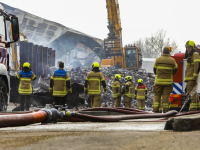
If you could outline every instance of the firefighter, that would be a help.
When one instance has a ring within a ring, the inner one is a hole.
[[[199,60],[199,55],[196,51],[195,47],[195,43],[192,41],[187,41],[185,47],[186,47],[186,51],[185,54],[184,59],[187,59],[185,74],[185,76],[184,80],[187,84],[187,85],[186,89],[188,94],[196,87],[198,80],[199,66],[200,58]],[[198,98],[197,91],[195,91],[191,98],[191,102],[189,107],[189,111],[191,111],[198,110],[199,104],[199,100]]]
[[[125,79],[126,80],[125,87],[124,87],[122,92],[125,96],[124,97],[124,103],[125,107],[130,108],[132,107],[131,104],[133,98],[134,86],[133,82],[132,81],[132,77],[130,76],[126,76]]]
[[[104,91],[105,93],[107,89],[107,88],[104,76],[103,75],[100,71],[99,69],[99,65],[96,61],[95,63],[93,63],[92,67],[92,71],[89,73],[88,74],[85,80],[85,85],[84,90],[85,94],[89,94],[89,100],[90,98],[92,108],[94,107],[98,107],[100,106],[101,94],[101,85],[103,85]]]
[[[138,79],[138,85],[136,85],[135,92],[135,97],[137,100],[137,106],[139,110],[145,110],[145,101],[147,98],[147,90],[146,85],[143,84],[143,80],[142,79]]]
[[[28,111],[30,107],[30,97],[32,93],[32,82],[30,81],[35,80],[36,80],[36,76],[31,70],[31,65],[27,62],[26,62],[23,64],[22,71],[18,72],[18,75],[17,73],[16,78],[20,80],[20,82],[19,86],[18,91],[21,96],[20,107],[21,111],[24,111],[24,104],[26,101],[26,111]]]
[[[161,101],[161,96],[162,98],[162,105],[163,111],[164,113],[169,111],[169,104],[170,106],[169,99],[170,93],[172,93],[173,89],[173,76],[177,71],[177,66],[178,68],[176,61],[171,57],[170,56],[170,51],[167,47],[163,49],[163,53],[162,56],[157,58],[154,64],[154,68],[153,68],[155,75],[156,73],[155,83],[153,89],[154,96],[153,103],[153,112],[159,112],[159,109]]]
[[[114,107],[119,107],[121,102],[121,84],[119,80],[121,79],[121,75],[120,74],[116,74],[115,77],[115,81],[113,81],[111,87],[112,87],[113,97],[115,102]]]
[[[65,107],[67,96],[67,95],[72,93],[71,82],[70,83],[70,78],[68,74],[64,69],[64,62],[60,62],[59,65],[59,69],[55,71],[51,77],[50,84],[50,92],[54,97],[54,105],[60,105],[60,104],[64,107]]]

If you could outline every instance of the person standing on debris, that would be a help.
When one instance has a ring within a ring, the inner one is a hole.
[[[121,75],[120,74],[116,74],[115,77],[115,81],[113,81],[111,87],[112,87],[113,97],[115,102],[114,107],[119,107],[120,106],[121,98],[121,84],[119,80],[121,79]]]
[[[101,93],[101,85],[103,85],[104,91],[105,93],[107,90],[107,88],[104,76],[103,75],[100,71],[99,69],[99,65],[96,61],[95,63],[93,63],[92,67],[92,71],[89,73],[88,74],[85,80],[85,85],[84,90],[85,94],[89,94],[89,100],[90,98],[92,108],[95,107],[100,107]]]
[[[54,96],[55,100],[54,105],[60,105],[60,103],[65,107],[67,96],[67,94],[71,94],[72,92],[71,84],[69,75],[68,74],[64,69],[64,62],[60,62],[59,65],[59,69],[55,71],[51,77],[50,84],[50,93]]]
[[[21,96],[20,107],[21,111],[24,111],[24,104],[26,100],[26,111],[28,111],[30,107],[30,97],[32,93],[32,82],[30,81],[35,80],[36,80],[36,76],[31,70],[31,65],[27,62],[26,62],[23,64],[22,71],[18,72],[18,75],[17,73],[16,78],[20,80],[20,82],[19,86],[18,91]]]
[[[198,81],[199,65],[200,59],[199,60],[199,55],[196,51],[195,47],[195,43],[192,41],[187,41],[185,46],[186,48],[186,50],[185,54],[184,59],[187,59],[185,74],[185,76],[184,80],[187,84],[186,91],[189,95],[191,91],[194,91],[193,95],[191,97],[191,102],[189,107],[189,111],[194,111],[199,109],[199,100],[198,96],[197,91],[193,90],[196,86]]]
[[[169,111],[169,97],[173,90],[173,76],[177,71],[177,66],[178,68],[176,61],[171,57],[170,56],[170,51],[167,47],[163,49],[163,53],[162,56],[157,58],[154,64],[154,68],[153,68],[155,75],[156,73],[155,83],[153,89],[154,96],[153,103],[153,112],[159,112],[159,109],[161,101],[161,96],[162,98],[162,103],[163,111],[164,113]]]
[[[147,98],[147,90],[146,85],[143,84],[143,80],[142,79],[138,79],[138,85],[136,85],[135,92],[135,97],[137,100],[137,106],[139,110],[145,110],[145,101]]]
[[[129,108],[133,107],[131,106],[132,102],[134,89],[134,85],[132,81],[132,77],[130,76],[126,76],[125,79],[126,80],[125,87],[124,87],[122,92],[125,96],[124,97],[124,103],[125,107]]]

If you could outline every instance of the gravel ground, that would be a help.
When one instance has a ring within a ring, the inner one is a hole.
[[[63,123],[43,125],[37,124],[27,126],[23,127],[1,128],[0,131],[0,149],[13,150],[24,150],[40,149],[47,150],[60,150],[64,149],[71,150],[78,150],[82,149],[91,150],[105,150],[109,149],[122,150],[127,150],[131,149],[144,150],[148,149],[149,150],[179,150],[198,149],[200,145],[199,143],[200,131],[186,132],[180,132],[164,131],[163,129],[166,122],[130,122],[108,123],[93,123],[88,122],[84,123]]]
[[[69,150],[78,150],[82,149],[89,150],[105,150],[109,149],[120,150],[159,150],[179,150],[198,149],[200,145],[199,142],[199,137],[200,131],[192,132],[153,132],[123,131],[110,131],[104,132],[106,131],[93,132],[95,131],[89,132],[70,132],[66,131],[54,132],[48,131],[50,132],[26,132],[22,131],[14,132],[10,131],[8,132],[0,132],[0,149],[13,150],[13,149],[18,150],[24,150],[22,149],[30,150],[34,149],[53,150],[57,149],[58,150],[66,149]]]

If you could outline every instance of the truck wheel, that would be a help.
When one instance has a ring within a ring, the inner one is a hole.
[[[0,94],[0,111],[6,111],[7,109],[7,103],[8,99],[7,92],[7,88],[6,84],[4,80],[1,80],[2,84],[1,82],[1,87],[0,88],[2,91]]]

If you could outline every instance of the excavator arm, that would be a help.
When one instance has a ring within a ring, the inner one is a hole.
[[[108,22],[109,34],[108,33],[109,38],[113,38],[117,36],[121,41],[121,29],[122,31],[121,25],[120,14],[118,0],[106,0],[107,6]]]
[[[120,14],[118,0],[106,0],[107,6],[108,20],[108,24],[110,25],[114,25],[115,27],[115,33],[117,34],[118,38],[121,38],[121,29],[122,31],[121,25]]]

